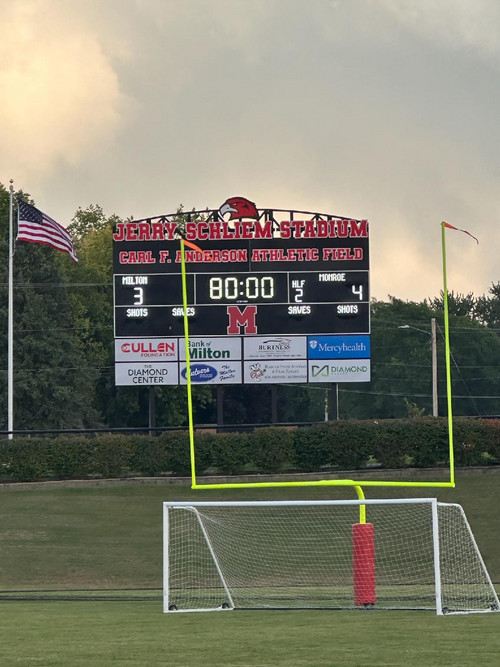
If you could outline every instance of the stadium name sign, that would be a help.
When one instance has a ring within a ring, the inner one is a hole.
[[[278,209],[259,209],[246,198],[229,198],[219,209],[169,214],[153,218],[117,223],[113,238],[114,264],[114,299],[116,384],[183,384],[186,380],[182,267],[183,255],[186,268],[187,317],[189,332],[189,360],[197,362],[190,381],[216,384],[247,383],[366,381],[370,380],[369,245],[369,222],[320,213]],[[341,369],[338,359],[346,360]]]

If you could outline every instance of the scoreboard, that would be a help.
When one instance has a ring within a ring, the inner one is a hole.
[[[369,238],[367,222],[314,214],[298,218],[299,212],[264,210],[260,219],[229,221],[222,220],[218,211],[204,212],[204,216],[189,214],[180,229],[178,215],[119,223],[114,232],[114,314],[117,384],[176,384],[186,382],[182,272],[181,231],[184,241],[191,381],[212,383],[365,381],[369,378],[370,293],[369,288]]]

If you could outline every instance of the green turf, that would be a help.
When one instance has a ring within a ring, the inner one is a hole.
[[[239,612],[192,614],[165,617],[154,602],[51,602],[0,602],[1,667],[34,664],[44,666],[98,667],[110,665],[131,666],[178,665],[184,667],[223,665],[227,667],[271,666],[294,667],[369,666],[413,665],[429,667],[469,667],[476,664],[497,665],[500,646],[499,615],[440,617],[424,612],[323,612],[319,611]]]
[[[193,491],[187,487],[164,484],[130,484],[94,487],[58,488],[52,485],[44,487],[2,487],[0,493],[0,591],[30,589],[161,588],[162,501],[196,499],[318,499],[355,497],[353,490],[334,487],[246,490],[215,490]],[[457,489],[368,489],[367,497],[435,496],[447,502],[457,502],[463,505],[492,578],[496,582],[500,582],[500,555],[499,551],[500,517],[496,510],[498,490],[500,486],[500,470],[489,469],[484,472],[479,471],[458,473]]]
[[[246,611],[219,613],[164,615],[161,611],[161,504],[163,500],[325,498],[355,497],[346,489],[333,488],[197,491],[182,486],[131,483],[97,487],[58,488],[52,485],[42,487],[0,487],[0,663],[3,667],[13,665],[180,665],[187,667],[200,665],[257,666],[387,665],[468,666],[478,663],[497,664],[500,651],[500,614],[438,617],[432,612],[356,611]],[[500,582],[500,518],[496,510],[500,476],[500,469],[458,473],[456,490],[368,490],[367,497],[437,496],[441,500],[463,505],[493,580]],[[7,597],[53,597],[55,589],[61,595],[82,597],[81,601],[15,601]],[[120,601],[90,601],[102,595],[124,598]]]

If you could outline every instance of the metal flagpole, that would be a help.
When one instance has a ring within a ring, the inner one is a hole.
[[[8,363],[7,361],[8,370],[8,439],[13,439],[13,344],[13,260],[14,248],[13,225],[13,198],[14,192],[13,181],[11,178],[9,192],[9,252],[8,275]]]

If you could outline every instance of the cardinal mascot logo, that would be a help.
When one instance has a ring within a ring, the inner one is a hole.
[[[248,218],[259,219],[258,211],[255,204],[246,198],[240,197],[230,197],[219,209],[219,213],[222,219],[228,213],[230,213],[229,221],[242,218]]]

